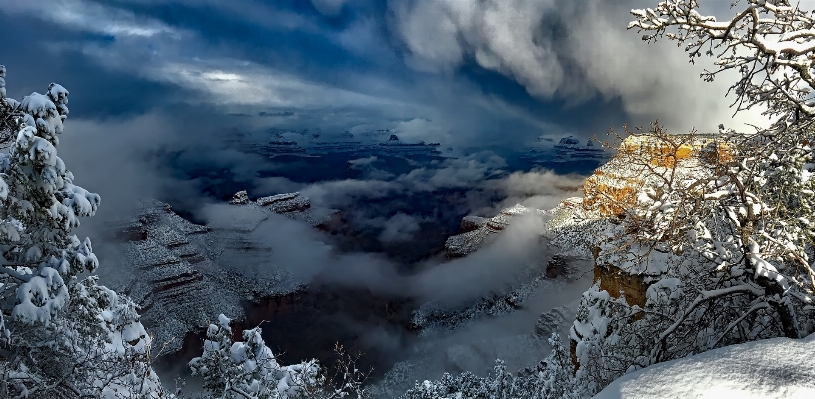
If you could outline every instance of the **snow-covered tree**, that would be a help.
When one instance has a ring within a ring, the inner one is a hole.
[[[802,11],[785,0],[747,0],[735,2],[736,16],[727,22],[699,14],[697,0],[668,0],[651,9],[631,10],[636,19],[628,27],[647,32],[642,38],[648,42],[664,37],[684,45],[692,61],[703,55],[715,57],[716,70],[701,73],[708,81],[731,69],[740,74],[732,89],[736,111],[760,107],[774,122],[749,134],[722,129],[712,145],[716,156],[703,162],[704,154],[684,162],[658,163],[648,151],[621,155],[631,167],[641,167],[645,181],[636,204],[626,210],[623,221],[600,242],[597,263],[613,265],[629,274],[642,275],[650,268],[660,273],[650,273],[644,307],[633,305],[602,290],[596,285],[586,292],[571,333],[580,367],[576,376],[582,393],[592,394],[627,371],[730,344],[778,336],[799,338],[815,331],[812,300],[815,295],[815,226],[813,222],[815,203],[812,144],[815,115],[812,72],[815,55],[815,21],[811,12]],[[698,138],[695,132],[681,136],[668,135],[656,124],[648,136],[661,148],[670,150],[679,137],[694,142]]]
[[[16,136],[17,130],[17,124],[16,119],[22,115],[19,111],[19,102],[6,98],[5,78],[6,74],[6,70],[5,66],[0,65],[0,149],[5,149],[11,145],[12,139]]]
[[[778,117],[790,122],[815,116],[815,99],[812,95],[815,79],[812,74],[812,57],[815,52],[815,17],[812,12],[800,9],[797,3],[786,0],[736,0],[731,7],[739,7],[735,17],[725,21],[718,21],[716,17],[703,15],[698,12],[699,0],[669,0],[661,2],[654,8],[631,10],[636,19],[627,26],[646,32],[642,39],[651,43],[662,37],[676,41],[679,46],[684,45],[691,62],[704,55],[716,58],[714,71],[705,70],[700,76],[710,82],[725,71],[735,71],[741,76],[731,87],[729,92],[735,93],[734,104],[737,112],[759,106],[764,106],[766,115]]]
[[[791,146],[790,157],[778,156],[784,149],[777,140],[769,144],[760,136],[735,135],[731,133],[711,143],[713,156],[706,159],[705,146],[697,154],[682,161],[663,163],[656,159],[652,151],[622,152],[617,156],[630,168],[639,169],[643,184],[636,203],[625,212],[621,221],[598,244],[597,265],[612,265],[623,274],[638,275],[647,288],[643,304],[636,305],[602,290],[599,283],[586,292],[572,330],[579,369],[576,376],[586,394],[593,393],[628,371],[730,344],[776,336],[801,337],[813,332],[812,294],[812,229],[809,225],[812,205],[812,182],[805,178],[808,172],[801,146]],[[697,135],[669,135],[654,124],[647,139],[661,149],[660,153],[674,158],[678,142],[700,145]]]
[[[57,154],[58,138],[68,113],[68,91],[53,82],[45,94],[33,93],[19,102],[5,98],[5,90],[0,90],[0,128],[16,132],[9,137],[10,147],[0,154],[0,338],[0,397],[165,397],[155,373],[149,364],[151,340],[139,320],[135,304],[128,298],[98,284],[95,276],[82,277],[83,273],[95,271],[99,264],[88,238],[81,240],[71,232],[79,223],[79,218],[92,216],[100,203],[100,197],[74,184],[74,177]],[[0,66],[0,78],[5,78],[5,68]]]
[[[571,364],[567,350],[563,347],[560,337],[555,332],[549,340],[553,352],[535,368],[529,368],[516,374],[509,371],[503,361],[497,360],[492,373],[484,377],[479,377],[469,372],[465,372],[455,376],[445,372],[440,380],[417,382],[415,386],[406,392],[400,399],[490,399],[494,398],[509,399],[559,399],[580,398],[573,395],[575,381],[571,373]]]
[[[282,399],[311,398],[328,399],[354,396],[361,399],[365,394],[362,384],[369,375],[354,367],[355,359],[345,355],[339,346],[337,350],[338,359],[336,375],[328,376],[315,360],[305,361],[299,364],[284,366],[279,365],[272,351],[265,345],[259,326],[242,332],[243,341],[233,342],[230,319],[221,313],[216,323],[209,324],[202,356],[194,358],[189,364],[193,375],[199,375],[203,378],[205,390],[215,397],[233,399]]]

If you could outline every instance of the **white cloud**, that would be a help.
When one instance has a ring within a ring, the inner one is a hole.
[[[342,9],[346,1],[347,0],[312,0],[312,3],[319,12],[325,15],[329,16],[333,16],[338,14]]]
[[[367,167],[371,165],[379,159],[375,156],[368,156],[370,157],[354,159],[348,161],[352,169],[361,169]]]
[[[181,30],[171,27],[155,19],[138,16],[132,12],[91,2],[76,0],[50,1],[38,0],[36,1],[12,1],[4,3],[4,10],[11,13],[20,13],[33,14],[40,18],[60,24],[72,29],[89,31],[103,34],[148,37],[161,34],[167,34],[177,36],[181,34]]]
[[[463,60],[463,48],[457,37],[458,27],[446,8],[450,2],[436,1],[422,3],[422,6],[411,7],[408,2],[391,2],[390,4],[398,22],[397,28],[402,38],[412,53],[408,60],[417,69],[429,71],[439,71],[448,70],[458,66]]]
[[[414,291],[419,297],[425,300],[437,302],[441,305],[457,305],[483,296],[485,292],[493,292],[505,289],[518,277],[519,273],[529,268],[546,257],[547,249],[540,234],[544,229],[544,220],[536,215],[526,215],[515,218],[508,228],[477,251],[465,257],[434,265],[413,276],[411,283]]]
[[[713,130],[720,122],[738,128],[744,128],[743,123],[765,124],[767,120],[755,112],[745,113],[731,121],[730,99],[723,98],[730,81],[725,75],[712,85],[699,79],[702,66],[689,65],[686,53],[668,41],[654,45],[643,44],[636,33],[626,30],[631,8],[656,5],[656,1],[614,2],[596,1],[570,2],[507,0],[489,0],[478,2],[466,2],[454,0],[391,2],[392,29],[408,50],[406,61],[415,68],[424,71],[449,72],[470,61],[511,78],[524,86],[531,95],[544,99],[560,98],[572,103],[580,103],[598,95],[607,101],[619,98],[627,114],[640,120],[658,118],[674,131],[687,131],[694,125],[705,131]],[[733,12],[717,3],[705,10],[726,16]]]
[[[415,118],[408,121],[404,121],[396,122],[391,130],[399,137],[401,141],[408,142],[414,142],[421,141],[430,142],[434,141],[437,142],[441,141],[445,142],[449,142],[451,138],[450,132],[438,124],[430,120],[422,118]]]
[[[420,218],[402,213],[398,213],[385,221],[384,220],[383,226],[384,228],[378,237],[380,241],[384,243],[403,242],[412,240],[415,234],[419,232],[421,228],[420,222],[422,221]]]

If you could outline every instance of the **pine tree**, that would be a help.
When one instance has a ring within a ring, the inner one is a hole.
[[[98,284],[96,276],[82,277],[83,273],[95,271],[99,265],[89,239],[81,240],[71,231],[80,224],[80,218],[93,216],[100,204],[100,197],[73,183],[74,177],[56,153],[67,112],[68,91],[58,84],[51,83],[46,94],[33,93],[19,102],[5,98],[5,90],[0,91],[1,120],[16,133],[7,152],[0,153],[0,296],[0,329],[2,333],[0,356],[0,397],[163,397],[164,393],[156,375],[149,364],[151,340],[141,323],[132,300]],[[1,78],[5,77],[5,68],[0,65]]]
[[[237,399],[242,398],[265,399],[293,399],[304,398],[327,399],[350,397],[363,398],[366,392],[362,385],[369,375],[354,367],[357,358],[346,355],[339,345],[334,349],[338,358],[333,375],[327,375],[328,369],[321,367],[316,360],[305,361],[298,364],[283,366],[279,365],[272,351],[266,345],[261,335],[261,329],[257,327],[242,331],[243,341],[233,341],[232,337],[231,320],[221,313],[216,322],[209,325],[202,355],[191,360],[189,365],[194,375],[200,375],[204,382],[204,388],[209,394],[219,398]]]

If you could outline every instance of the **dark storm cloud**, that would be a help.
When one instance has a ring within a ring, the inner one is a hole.
[[[71,94],[70,109],[74,118],[105,118],[113,116],[129,117],[144,114],[158,107],[177,101],[186,94],[176,86],[140,78],[124,71],[110,70],[84,55],[78,45],[57,46],[58,43],[94,43],[103,47],[113,39],[109,36],[79,32],[53,24],[42,24],[40,20],[26,15],[11,15],[0,12],[0,45],[4,50],[0,63],[8,68],[8,97],[19,99],[33,92],[45,92],[50,82],[57,82],[68,88]]]
[[[608,107],[607,103],[619,100],[619,110],[635,121],[659,118],[674,129],[689,129],[692,122],[704,129],[713,128],[712,120],[729,121],[728,103],[723,98],[728,79],[708,86],[697,77],[703,66],[688,66],[686,54],[666,42],[651,46],[640,42],[636,34],[625,30],[631,8],[652,6],[657,2],[645,1],[604,2],[600,1],[564,2],[553,1],[491,0],[476,2],[441,0],[432,2],[416,1],[389,1],[392,31],[405,47],[405,61],[416,70],[447,74],[476,66],[475,71],[488,70],[513,81],[540,102],[555,101],[578,106],[592,100],[602,99],[592,105],[600,109]],[[716,2],[711,2],[703,12],[722,11]],[[585,116],[595,116],[592,108],[580,107]],[[610,125],[620,122],[619,116],[606,121]],[[698,95],[711,90],[719,95]],[[524,100],[523,95],[514,98]]]
[[[25,56],[24,64],[38,57],[52,65],[71,64],[61,81],[82,93],[99,92],[87,116],[142,113],[149,107],[166,102],[212,102],[224,108],[206,117],[214,120],[227,115],[280,115],[255,121],[260,124],[294,123],[336,131],[376,128],[409,129],[404,120],[421,126],[416,138],[453,144],[505,145],[515,147],[541,134],[555,136],[595,133],[622,121],[620,103],[597,100],[564,110],[564,98],[544,98],[516,73],[491,67],[469,49],[460,46],[446,47],[447,33],[438,35],[437,50],[444,51],[428,59],[427,48],[416,48],[420,26],[409,25],[426,10],[419,3],[405,6],[372,1],[350,3],[337,0],[265,2],[244,0],[230,2],[177,0],[173,1],[138,0],[106,2],[70,0],[8,3],[3,18],[26,20],[20,24],[5,24],[10,31],[26,36],[26,46],[49,49]],[[24,26],[58,27],[59,35],[28,34]],[[550,84],[559,85],[557,77],[543,76]],[[438,72],[439,57],[450,58]],[[94,81],[77,75],[100,77]],[[581,101],[595,98],[583,95]]]
[[[137,14],[156,19],[169,26],[193,32],[209,50],[216,49],[219,56],[235,58],[266,64],[277,64],[291,71],[303,68],[314,71],[328,67],[339,68],[351,66],[355,68],[361,67],[364,60],[355,59],[329,36],[335,29],[324,21],[315,9],[307,6],[308,2],[298,1],[267,2],[242,0],[226,2],[202,1],[195,2],[181,1],[118,1],[117,6]]]
[[[497,142],[515,148],[539,135],[560,136],[572,134],[586,137],[624,123],[640,124],[658,118],[674,131],[688,130],[693,124],[705,131],[731,121],[723,94],[726,80],[710,85],[697,78],[702,66],[689,66],[683,53],[668,43],[652,46],[641,43],[637,34],[625,30],[630,8],[652,6],[651,1],[602,2],[506,1],[398,1],[290,0],[271,2],[255,0],[216,1],[212,0],[120,0],[105,2],[87,0],[36,1],[3,3],[3,38],[15,59],[6,61],[12,74],[21,65],[45,64],[32,70],[52,75],[81,93],[99,92],[78,104],[77,112],[93,117],[140,113],[165,102],[212,102],[224,108],[206,117],[216,119],[228,114],[269,115],[291,112],[295,115],[256,119],[261,124],[295,123],[339,131],[360,127],[393,128],[402,120],[426,121],[433,141],[495,146]],[[705,10],[727,16],[727,7],[712,1]],[[736,118],[761,123],[753,114]]]

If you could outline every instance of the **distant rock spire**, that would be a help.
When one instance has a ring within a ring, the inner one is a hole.
[[[249,203],[248,194],[246,190],[242,190],[233,195],[232,199],[228,202],[231,204],[236,205],[241,205]]]

